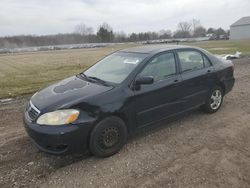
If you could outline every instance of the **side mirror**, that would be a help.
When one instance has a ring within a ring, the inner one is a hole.
[[[153,84],[154,80],[155,79],[151,76],[142,76],[137,78],[136,77],[135,83],[136,85],[149,84]]]

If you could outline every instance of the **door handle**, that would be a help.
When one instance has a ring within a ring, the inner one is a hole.
[[[212,70],[207,70],[206,76],[208,77],[211,76]]]
[[[179,80],[177,79],[175,79],[174,82],[173,86],[176,86],[174,87],[178,86],[178,84]]]

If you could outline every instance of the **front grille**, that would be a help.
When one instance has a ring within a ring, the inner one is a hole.
[[[30,101],[27,107],[27,113],[31,121],[35,121],[39,115],[40,113],[40,111],[33,105],[31,101]]]

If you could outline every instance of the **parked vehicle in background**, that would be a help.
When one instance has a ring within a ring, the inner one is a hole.
[[[104,58],[83,72],[54,84],[36,93],[29,102],[24,112],[24,122],[26,130],[38,148],[46,152],[54,154],[62,154],[82,151],[89,149],[92,154],[101,157],[106,157],[114,154],[118,152],[126,142],[128,135],[141,128],[150,125],[161,120],[182,114],[195,108],[201,107],[205,111],[209,113],[214,113],[219,110],[223,102],[223,98],[232,88],[234,84],[234,78],[233,74],[234,70],[233,64],[229,61],[224,61],[214,56],[208,52],[202,49],[193,47],[175,45],[171,46],[165,45],[147,45],[118,51]]]
[[[222,34],[224,35],[220,35],[219,38],[221,40],[229,40],[229,36],[226,34]]]

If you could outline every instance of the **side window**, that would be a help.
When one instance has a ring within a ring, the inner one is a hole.
[[[204,67],[203,57],[202,56],[199,52],[191,50],[184,50],[186,51],[181,51],[177,52],[179,57],[182,72],[195,70],[200,69]]]
[[[205,67],[210,67],[211,65],[210,61],[208,60],[206,56],[203,56],[204,62]]]
[[[140,74],[142,76],[153,76],[155,81],[161,80],[171,75],[176,74],[176,71],[175,58],[173,53],[164,53],[166,54],[162,54],[152,59],[146,66],[142,71]]]

